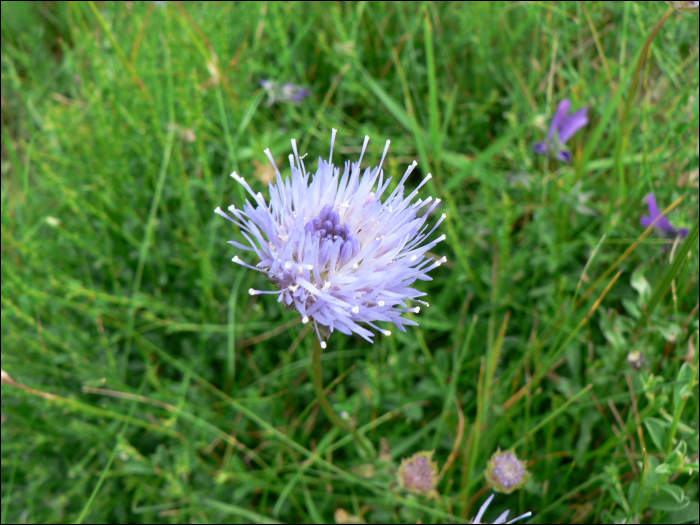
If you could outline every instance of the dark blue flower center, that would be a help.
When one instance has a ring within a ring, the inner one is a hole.
[[[305,224],[305,231],[312,234],[312,238],[317,239],[319,243],[319,263],[323,268],[330,263],[333,266],[339,262],[342,266],[352,259],[360,250],[361,246],[359,240],[352,230],[348,223],[341,223],[339,213],[333,210],[333,205],[326,205],[321,209],[320,214]]]

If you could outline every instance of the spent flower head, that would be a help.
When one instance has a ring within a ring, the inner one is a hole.
[[[385,179],[382,166],[390,141],[386,143],[380,166],[362,171],[359,167],[370,137],[366,137],[358,162],[346,161],[343,171],[331,163],[336,130],[332,131],[330,160],[319,159],[316,174],[308,173],[297,151],[296,142],[292,140],[294,155],[290,155],[291,177],[282,178],[268,149],[264,152],[275,167],[276,184],[269,184],[270,200],[269,205],[260,193],[255,193],[244,179],[234,172],[231,176],[244,187],[253,198],[253,203],[247,200],[242,210],[230,205],[230,215],[218,208],[214,211],[237,225],[248,244],[229,241],[235,247],[254,254],[260,261],[254,266],[235,256],[232,261],[264,274],[278,289],[271,291],[249,289],[250,295],[269,294],[277,295],[279,301],[300,314],[303,324],[312,321],[322,347],[326,348],[326,340],[335,329],[348,335],[355,333],[372,343],[373,332],[358,323],[363,323],[388,336],[391,332],[374,324],[378,322],[392,323],[400,330],[419,323],[402,316],[405,312],[419,313],[420,306],[409,306],[409,300],[429,305],[418,298],[427,295],[411,286],[418,280],[431,280],[427,273],[446,261],[445,256],[435,261],[427,252],[445,239],[444,235],[427,241],[446,216],[441,216],[431,229],[425,222],[441,200],[431,198],[414,200],[420,188],[432,177],[429,173],[410,194],[405,195],[405,182],[417,164],[413,162],[393,191],[389,192],[390,178]]]
[[[436,462],[432,458],[434,451],[422,451],[412,455],[411,457],[402,459],[398,474],[399,485],[403,489],[416,494],[423,495],[430,493],[436,488],[438,477],[438,467]]]
[[[501,451],[499,448],[487,463],[486,475],[487,483],[494,491],[508,494],[518,489],[523,487],[531,475],[527,470],[526,466],[526,462],[518,459],[512,450]]]
[[[266,104],[269,107],[278,102],[285,103],[298,103],[300,102],[311,93],[309,89],[298,86],[292,83],[286,83],[281,85],[276,82],[268,80],[261,80],[260,84],[266,92],[268,96]]]
[[[700,1],[672,1],[666,0],[666,3],[677,11],[686,13],[693,12],[698,12],[700,9]]]
[[[646,196],[649,216],[643,216],[640,221],[641,225],[647,228],[653,224],[655,230],[659,236],[669,239],[674,239],[678,236],[685,238],[688,234],[690,230],[683,228],[675,228],[670,222],[667,217],[662,215],[657,205],[654,193],[651,193]]]
[[[484,524],[488,523],[497,524],[509,524],[514,523],[519,520],[528,518],[533,514],[529,511],[509,521],[505,521],[507,518],[510,511],[508,509],[500,515],[495,521],[491,522],[482,522],[481,520],[484,514],[494,497],[494,494],[491,494],[480,508],[477,514],[469,523],[476,524]]]
[[[564,99],[558,106],[555,114],[551,122],[546,142],[539,142],[534,145],[534,151],[539,154],[546,155],[567,163],[571,161],[572,155],[570,151],[564,147],[567,141],[580,129],[588,123],[587,113],[588,109],[586,106],[570,115],[571,103],[569,99]]]

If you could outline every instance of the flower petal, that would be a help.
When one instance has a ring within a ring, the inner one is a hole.
[[[645,216],[643,216],[640,221],[640,223],[643,227],[647,228],[652,225],[653,221],[653,219],[649,217]]]
[[[559,160],[566,163],[570,163],[572,159],[572,155],[570,151],[565,149],[560,149],[555,157]]]
[[[538,143],[534,144],[533,149],[536,153],[542,155],[546,155],[548,151],[548,147],[546,143],[542,142],[536,142]]]
[[[589,108],[585,107],[564,119],[559,125],[558,132],[559,139],[561,144],[565,143],[581,128],[588,124],[587,112]]]
[[[660,211],[656,202],[655,195],[651,192],[647,197],[647,203],[650,217],[652,221],[661,215],[661,211]],[[655,222],[655,227],[665,232],[670,233],[675,233],[675,229],[670,222],[667,217],[662,216]]]
[[[560,127],[565,120],[568,116],[568,113],[571,107],[571,103],[569,99],[563,99],[559,104],[552,120],[548,134],[549,139],[553,138],[554,134],[560,131]]]
[[[480,522],[484,514],[494,497],[494,494],[491,494],[480,508],[476,516],[473,521],[476,523]]]

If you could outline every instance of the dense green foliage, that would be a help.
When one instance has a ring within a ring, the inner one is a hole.
[[[532,510],[531,523],[698,522],[698,16],[673,13],[656,36],[634,92],[632,79],[643,44],[668,7],[662,2],[287,3],[15,2],[2,10],[2,371],[2,522],[304,522],[345,521],[428,523],[469,520],[489,493],[484,476],[487,460],[500,446],[527,460],[532,476],[525,487],[509,495],[497,494],[485,518]],[[438,250],[449,259],[422,286],[431,305],[415,317],[421,327],[379,338],[373,345],[335,332],[323,356],[325,384],[336,412],[345,411],[382,455],[369,463],[350,436],[332,426],[317,404],[311,380],[312,333],[268,296],[249,297],[247,288],[270,289],[262,276],[230,262],[240,233],[212,211],[244,200],[244,192],[228,175],[235,169],[263,194],[271,171],[262,152],[268,146],[283,168],[294,137],[311,159],[328,154],[331,128],[339,129],[335,159],[357,159],[365,133],[372,138],[366,160],[376,166],[387,138],[393,142],[384,169],[395,177],[415,158],[420,172],[435,175],[421,193],[442,198],[447,240]],[[575,159],[568,166],[533,154],[532,144],[546,135],[550,115],[563,98],[590,109],[591,122],[569,142]],[[444,475],[433,498],[409,494],[395,480],[400,460],[430,449]],[[674,224],[692,229],[685,242],[660,239],[653,231],[640,241],[644,196],[652,190],[663,208],[682,198],[668,215]],[[312,95],[300,103],[267,105],[261,79],[305,85]]]

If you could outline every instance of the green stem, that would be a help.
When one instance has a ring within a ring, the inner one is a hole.
[[[620,164],[620,160],[624,151],[627,141],[625,135],[625,128],[632,103],[634,99],[639,82],[641,72],[647,57],[651,44],[667,20],[675,11],[673,8],[669,7],[654,27],[645,41],[638,58],[634,74],[626,100],[621,119],[620,130],[620,140],[616,149],[616,155],[615,164],[619,169],[620,186],[623,192],[623,198],[626,191],[626,181],[624,173],[624,167]],[[613,199],[613,204],[617,200]]]
[[[373,459],[376,455],[369,441],[365,438],[354,428],[349,425],[335,413],[326,396],[323,385],[322,376],[322,363],[321,359],[322,349],[319,339],[314,336],[315,342],[312,358],[313,383],[317,399],[319,404],[331,422],[337,427],[344,431],[352,434],[357,444],[364,453],[367,459]]]

